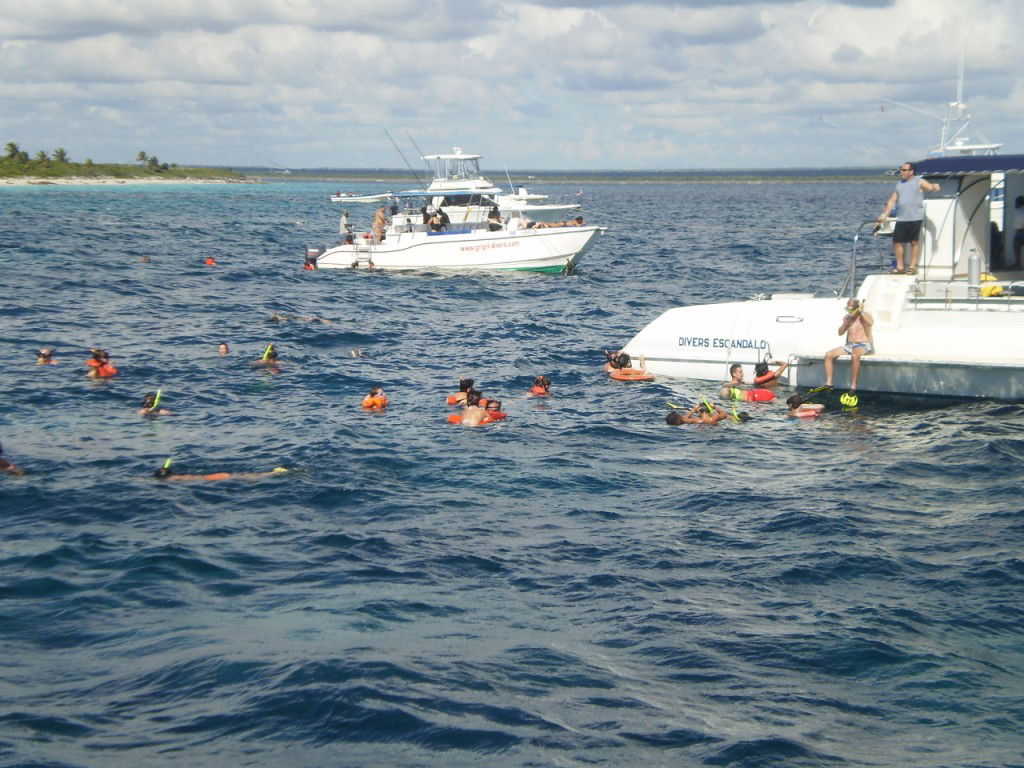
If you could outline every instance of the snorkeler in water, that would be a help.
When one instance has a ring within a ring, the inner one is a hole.
[[[474,379],[462,377],[459,382],[459,391],[447,396],[447,404],[452,405],[461,405],[466,403],[466,393],[474,387]]]
[[[361,404],[363,409],[368,410],[382,410],[388,407],[389,403],[388,399],[382,387],[376,386],[370,390],[368,395],[363,400]]]
[[[160,402],[162,395],[162,390],[157,389],[157,392],[150,392],[145,395],[138,413],[146,416],[171,415],[172,412],[168,409],[160,407]]]
[[[0,472],[5,472],[17,476],[21,476],[25,474],[24,470],[3,458],[3,448],[0,444]]]
[[[153,476],[160,480],[171,481],[200,481],[211,482],[229,479],[244,480],[250,481],[283,474],[290,472],[287,468],[279,467],[267,472],[252,472],[248,473],[230,472],[220,472],[200,474],[186,473],[178,473],[171,469],[169,459],[164,465],[155,471]]]
[[[531,387],[527,392],[527,396],[536,396],[545,397],[550,396],[551,381],[546,375],[542,375],[535,378]]]
[[[86,361],[86,365],[90,368],[86,375],[91,378],[107,378],[117,375],[119,371],[111,362],[109,354],[103,349],[95,348],[91,350],[92,355],[90,359]]]
[[[44,347],[37,352],[36,365],[50,365],[59,364],[58,360],[53,359],[53,349],[50,347]]]

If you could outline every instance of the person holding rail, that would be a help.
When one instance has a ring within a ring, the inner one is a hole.
[[[891,212],[893,208],[897,208],[896,222],[893,234],[893,248],[896,264],[889,274],[901,274],[915,275],[920,253],[920,233],[924,216],[924,193],[929,192],[938,192],[941,188],[939,184],[930,182],[916,175],[916,167],[913,163],[905,162],[900,167],[900,179],[875,223],[880,224]],[[911,252],[910,265],[905,267],[905,246],[909,243]]]

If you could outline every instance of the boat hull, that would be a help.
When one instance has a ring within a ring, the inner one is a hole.
[[[566,227],[523,230],[515,233],[478,231],[429,233],[419,232],[392,234],[375,246],[369,237],[357,236],[353,244],[343,244],[328,250],[317,258],[317,268],[338,268],[367,267],[390,270],[510,270],[550,272],[563,272],[572,268],[604,227]]]
[[[893,276],[871,276],[865,282],[859,294],[870,313],[874,307],[874,354],[863,356],[857,390],[875,392],[1024,401],[1024,299],[1008,297],[931,303],[911,299],[912,280]],[[786,382],[792,386],[813,387],[825,384],[824,355],[830,349],[842,345],[845,338],[837,333],[844,312],[845,298],[777,297],[771,299],[674,308],[662,313],[623,347],[634,360],[642,356],[647,369],[658,376],[726,381],[732,364],[742,363],[749,381],[759,360],[782,360],[790,363]],[[850,385],[850,357],[845,355],[837,358],[833,384],[840,390]]]

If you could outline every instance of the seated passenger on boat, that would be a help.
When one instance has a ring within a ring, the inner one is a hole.
[[[500,231],[504,225],[498,208],[496,205],[491,208],[487,218],[488,226],[488,231]]]

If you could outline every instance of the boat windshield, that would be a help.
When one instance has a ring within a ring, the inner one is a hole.
[[[457,147],[455,152],[451,154],[445,154],[425,156],[432,169],[435,180],[468,180],[480,178],[479,161],[481,156],[463,154]]]

